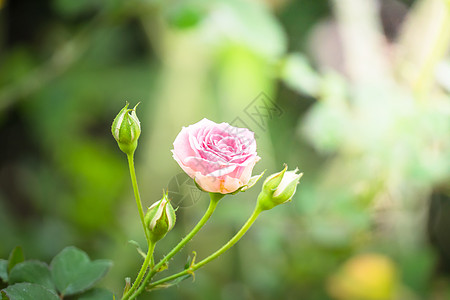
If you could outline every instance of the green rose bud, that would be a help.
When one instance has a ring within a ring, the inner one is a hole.
[[[164,192],[163,198],[155,203],[151,206],[149,208],[144,219],[147,230],[148,230],[150,239],[154,243],[161,239],[174,227],[176,219],[175,211],[167,198],[168,194]]]
[[[298,169],[291,171],[287,171],[287,164],[281,172],[273,174],[264,181],[262,190],[258,197],[258,205],[261,210],[268,210],[280,204],[286,203],[291,200],[296,191],[296,188],[303,173],[297,174]]]
[[[279,173],[275,173],[267,177],[263,184],[263,190],[269,193],[275,191],[276,189],[280,184],[287,169],[287,165],[285,165],[284,169],[280,172]]]
[[[121,150],[128,155],[133,154],[137,147],[137,142],[141,132],[140,122],[139,121],[136,114],[136,109],[137,105],[132,109],[128,108],[129,103],[127,102],[125,106],[119,113],[114,120],[111,128],[112,134],[116,140]]]

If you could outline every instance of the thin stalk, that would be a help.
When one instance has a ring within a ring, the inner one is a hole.
[[[130,155],[127,155],[130,173],[132,183],[137,206],[140,218],[146,238],[149,245],[149,248],[151,243],[149,239],[144,220],[144,214],[137,183],[136,175],[134,165],[134,155],[132,154],[128,154]]]
[[[159,261],[146,276],[142,284],[134,294],[130,298],[130,300],[134,299],[140,294],[144,291],[145,287],[150,279],[154,276],[161,267],[177,253],[193,238],[209,219],[217,206],[218,202],[225,195],[210,193],[210,202],[207,210],[203,216],[197,224],[188,235],[185,236],[165,257]]]
[[[149,248],[146,257],[138,274],[135,281],[130,289],[124,295],[122,299],[123,300],[129,299],[129,298],[139,286],[149,266],[153,261],[153,254],[155,246],[156,243],[151,243],[149,244]]]
[[[211,261],[217,258],[229,249],[241,239],[244,234],[245,234],[255,221],[261,212],[262,211],[259,206],[257,206],[247,221],[234,237],[230,240],[222,247],[218,250],[206,258],[196,264],[193,265],[189,268],[185,270],[180,272],[156,281],[149,285],[150,289],[166,282],[171,281],[177,278],[188,274],[192,274],[196,270],[200,268]]]

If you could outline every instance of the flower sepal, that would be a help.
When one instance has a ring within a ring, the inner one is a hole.
[[[253,176],[249,179],[248,183],[244,185],[238,189],[234,192],[230,193],[233,195],[236,194],[240,192],[244,192],[248,190],[254,186],[262,177],[264,174],[266,170],[264,170],[261,174]]]

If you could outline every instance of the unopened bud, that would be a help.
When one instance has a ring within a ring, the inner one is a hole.
[[[137,143],[141,132],[140,122],[136,114],[136,109],[137,105],[132,109],[128,109],[129,103],[127,102],[125,106],[119,113],[114,120],[111,128],[112,134],[116,140],[121,150],[128,155],[133,154],[137,147]]]
[[[287,165],[286,164],[284,168],[281,172],[275,173],[267,177],[263,184],[263,189],[267,192],[272,192],[276,190],[276,189],[280,184],[287,169]]]
[[[286,166],[281,172],[273,174],[267,178],[263,184],[262,190],[258,197],[258,203],[259,207],[263,210],[267,210],[272,208],[280,204],[286,203],[291,200],[296,191],[296,188],[303,173],[297,174],[298,169],[291,171],[286,171],[288,166]]]
[[[170,230],[174,227],[176,219],[175,211],[169,201],[167,197],[168,193],[164,193],[163,198],[150,206],[146,214],[145,219],[145,224],[152,242],[156,242],[163,238]]]

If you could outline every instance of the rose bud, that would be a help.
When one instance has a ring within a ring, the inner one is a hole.
[[[287,171],[287,164],[281,172],[273,174],[264,181],[262,190],[258,197],[258,203],[259,207],[263,210],[267,210],[272,208],[280,204],[286,203],[291,200],[296,191],[296,188],[303,173],[297,174],[298,169],[291,171]]]
[[[226,123],[222,123],[218,124],[207,119],[203,119],[197,123],[183,128],[174,141],[173,157],[184,171],[194,180],[201,190],[212,193],[229,194],[249,186],[249,182],[251,178],[253,167],[260,158],[257,154],[256,149],[256,142],[254,138],[254,133],[247,129],[234,127]]]
[[[138,138],[139,138],[141,131],[140,123],[137,117],[136,112],[136,108],[139,103],[132,109],[128,109],[128,101],[125,106],[119,113],[114,120],[111,128],[112,134],[116,140],[121,150],[128,155],[132,155],[137,147]]]
[[[167,197],[168,193],[164,193],[163,198],[155,203],[149,207],[144,220],[147,230],[148,228],[149,237],[153,243],[157,242],[161,239],[174,227],[176,219],[175,211],[169,201]]]

